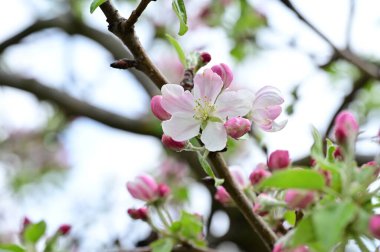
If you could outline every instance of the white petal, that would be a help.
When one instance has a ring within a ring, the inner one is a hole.
[[[222,89],[223,85],[223,82],[219,75],[215,73],[210,69],[206,69],[202,74],[197,74],[194,78],[194,88],[193,90],[195,99],[200,99],[201,102],[206,101],[212,104],[214,104],[215,100],[220,93]]]
[[[216,104],[215,102],[216,111],[214,115],[224,120],[227,117],[231,117],[244,116],[251,110],[253,95],[249,90],[240,90],[236,91],[224,91],[217,99]]]
[[[161,88],[162,96],[162,105],[164,109],[172,115],[177,113],[184,114],[189,114],[194,115],[194,102],[193,95],[188,91],[184,91],[183,87],[177,84],[166,84]]]
[[[203,131],[201,136],[201,140],[204,144],[206,149],[210,151],[219,151],[225,148],[226,147],[227,139],[227,134],[225,129],[223,123],[213,122],[208,122],[208,123],[206,127]]]
[[[162,128],[164,133],[172,138],[176,141],[183,141],[188,140],[198,135],[200,128],[200,121],[196,120],[192,117],[182,117],[175,114],[175,115],[172,116],[170,120],[164,121],[162,123]]]

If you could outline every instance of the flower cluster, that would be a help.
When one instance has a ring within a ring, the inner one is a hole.
[[[177,84],[166,84],[161,88],[162,95],[153,97],[151,103],[151,108],[153,113],[158,119],[162,120],[162,127],[164,132],[164,136],[162,140],[165,146],[178,151],[186,147],[186,142],[195,137],[200,136],[201,141],[207,150],[212,151],[218,151],[223,150],[226,146],[228,136],[237,139],[244,135],[250,130],[252,121],[265,131],[275,131],[283,128],[286,122],[276,123],[275,120],[280,114],[282,110],[280,105],[284,102],[277,89],[273,87],[267,86],[261,89],[254,96],[249,90],[237,89],[231,89],[233,77],[231,69],[225,64],[220,64],[197,74],[194,78],[194,87],[192,91],[185,91],[183,87]]]

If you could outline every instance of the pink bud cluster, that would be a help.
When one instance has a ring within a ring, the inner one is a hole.
[[[292,190],[287,190],[285,194],[285,201],[290,209],[302,209],[306,208],[314,201],[315,197],[315,196],[314,192],[310,191]]]
[[[127,189],[132,196],[137,199],[148,202],[153,202],[164,198],[168,196],[170,192],[170,188],[165,184],[158,184],[151,176],[144,174],[146,175],[141,175],[136,178],[135,181],[131,182],[127,182]]]

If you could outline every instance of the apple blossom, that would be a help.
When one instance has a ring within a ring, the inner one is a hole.
[[[225,122],[228,118],[247,115],[251,108],[251,96],[250,92],[241,90],[231,91],[233,90],[223,89],[223,83],[221,78],[210,69],[206,69],[203,73],[197,74],[194,78],[194,87],[192,91],[184,90],[182,86],[175,84],[167,84],[162,87],[162,105],[165,110],[172,115],[171,119],[162,122],[162,127],[165,134],[171,137],[176,141],[186,141],[198,135],[202,129],[200,140],[202,141],[206,149],[210,151],[220,151],[226,147],[227,137],[227,132],[224,126]]]
[[[183,150],[186,146],[187,145],[187,141],[176,141],[171,138],[171,137],[164,134],[163,133],[161,140],[164,146],[170,149],[175,151],[179,151]]]
[[[171,118],[171,116],[162,106],[162,96],[160,95],[155,95],[157,96],[153,96],[151,100],[151,108],[152,112],[158,119],[162,121],[167,120]]]
[[[285,127],[287,121],[283,121],[277,124],[274,120],[281,114],[282,110],[280,105],[285,101],[280,95],[280,91],[276,88],[272,86],[265,86],[259,90],[256,94],[253,103],[251,114],[251,118],[255,124],[256,124],[262,129],[266,131],[271,132],[280,130]]]
[[[233,78],[233,74],[230,68],[226,64],[222,63],[218,65],[214,65],[211,69],[211,70],[220,76],[223,82],[224,86],[222,87],[227,88],[231,85]]]

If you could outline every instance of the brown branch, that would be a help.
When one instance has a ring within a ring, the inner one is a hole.
[[[264,245],[267,251],[272,251],[273,246],[276,241],[277,237],[263,220],[258,215],[253,212],[253,207],[243,192],[240,190],[238,185],[233,178],[221,154],[222,153],[210,153],[209,158],[214,168],[221,177],[225,179],[225,183],[223,184],[233,200],[234,200],[237,206],[248,222],[254,231],[256,236],[260,238]]]
[[[3,42],[0,45],[0,54],[9,47],[17,44],[30,35],[43,30],[53,28],[57,28],[71,35],[74,34],[80,35],[88,38],[96,42],[110,52],[115,59],[126,58],[133,58],[132,54],[122,45],[118,39],[111,37],[106,33],[102,32],[87,25],[81,21],[76,19],[72,14],[68,13],[51,19],[45,20],[38,20],[32,24]],[[132,74],[151,97],[159,93],[159,89],[145,75],[139,71],[134,69],[129,69]]]
[[[105,1],[100,7],[107,19],[109,31],[116,35],[126,45],[133,55],[138,64],[138,68],[143,72],[160,88],[168,82],[166,79],[152,63],[139,41],[133,28],[128,25],[128,21],[124,18],[120,16],[118,10],[112,5],[110,1]],[[211,153],[209,158],[215,169],[225,180],[225,186],[227,190],[236,203],[238,207],[251,226],[256,236],[260,238],[267,252],[271,250],[276,240],[276,237],[268,226],[264,223],[260,217],[253,213],[251,204],[249,202],[233,179],[223,158],[220,153]],[[148,0],[143,0],[141,1],[149,2]]]
[[[117,9],[109,2],[111,1],[107,1],[100,6],[100,7],[107,19],[108,24],[108,30],[118,37],[127,47],[132,54],[136,63],[136,68],[141,71],[145,74],[160,88],[165,84],[170,83],[162,74],[159,70],[152,62],[146,53],[141,44],[138,38],[135,33],[133,26],[135,20],[139,17],[140,11],[136,11],[131,14],[132,21],[128,21],[128,20],[120,16]],[[139,6],[141,5],[144,10],[146,6],[151,0],[142,0]]]
[[[355,54],[348,50],[343,50],[336,47],[332,41],[328,38],[319,30],[302,15],[289,0],[280,0],[281,4],[282,3],[298,17],[305,24],[310,28],[317,34],[326,42],[331,46],[335,53],[336,53],[343,59],[351,63],[360,69],[364,73],[376,79],[380,79],[380,68],[376,65],[364,60]]]
[[[44,85],[33,79],[28,79],[22,78],[0,71],[0,86],[7,86],[23,90],[33,94],[38,98],[42,100],[46,100],[54,103],[71,115],[84,116],[114,128],[123,130],[134,133],[159,137],[163,134],[155,128],[151,121],[140,119],[133,120],[106,110],[102,109],[73,97],[64,92],[58,90]]]

